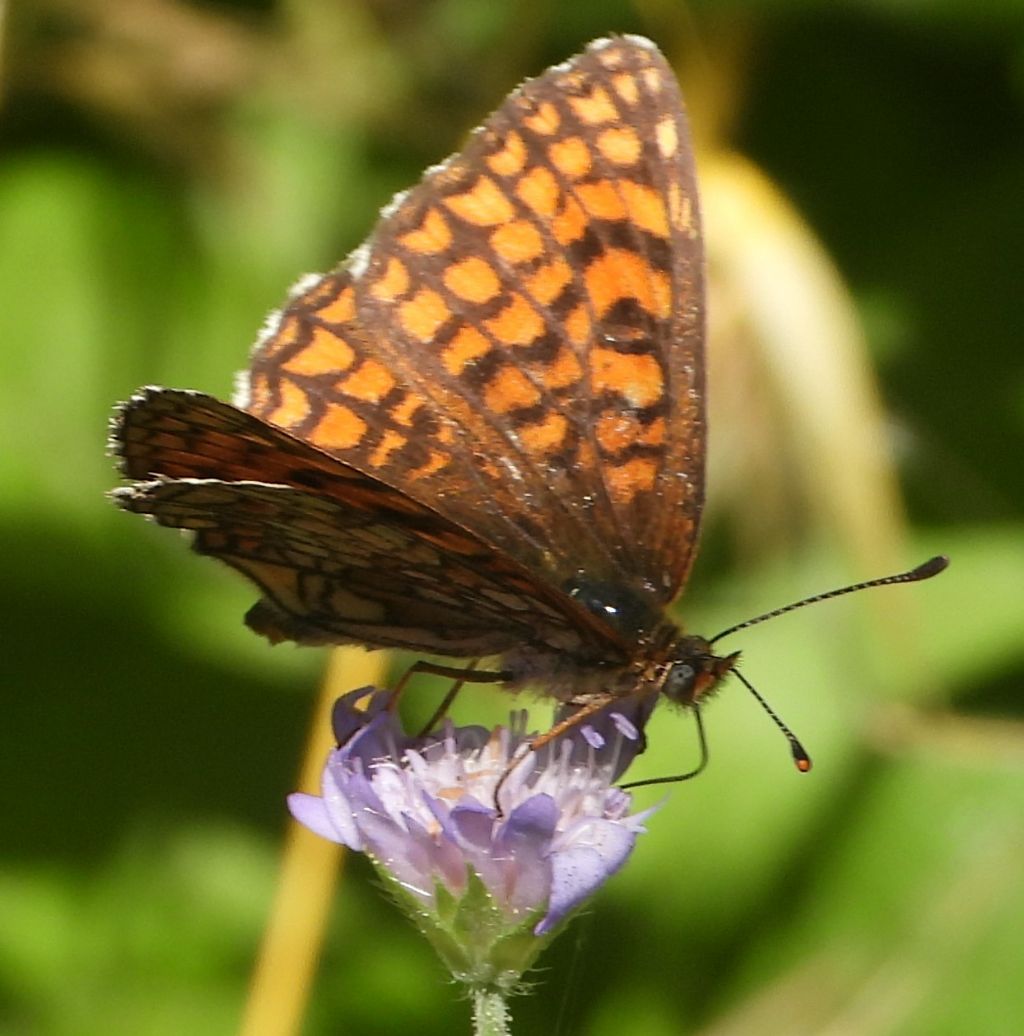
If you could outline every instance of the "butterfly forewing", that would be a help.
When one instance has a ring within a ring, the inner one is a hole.
[[[257,415],[290,429],[454,519],[558,588],[580,580],[627,589],[652,601],[651,617],[674,595],[689,568],[703,494],[702,259],[692,159],[678,87],[663,57],[649,44],[623,39],[606,41],[523,86],[471,137],[469,145],[388,208],[366,246],[294,299],[253,358],[248,406]]]
[[[194,393],[150,389],[127,404],[114,431],[126,476],[145,481],[116,493],[121,506],[194,533],[196,550],[218,557],[250,577],[266,595],[247,619],[270,639],[363,643],[466,656],[524,648],[597,667],[639,657],[691,564],[702,502],[704,457],[702,252],[691,149],[679,91],[668,65],[650,42],[628,37],[600,42],[515,91],[455,155],[386,208],[368,242],[330,275],[305,278],[257,344],[236,408]]]

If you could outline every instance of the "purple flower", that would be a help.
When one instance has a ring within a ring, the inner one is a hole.
[[[422,928],[443,929],[446,942],[468,919],[454,917],[464,903],[473,903],[475,921],[491,931],[492,941],[506,942],[513,930],[540,937],[550,932],[625,862],[649,812],[630,814],[631,796],[612,785],[643,747],[641,729],[649,711],[647,703],[630,700],[612,705],[537,752],[529,752],[524,713],[513,714],[509,728],[455,727],[448,721],[442,731],[422,736],[406,736],[396,713],[389,711],[390,693],[366,687],[339,698],[334,710],[334,731],[340,747],[331,753],[322,776],[322,797],[296,793],[287,800],[295,818],[319,835],[369,855],[397,895],[411,906]],[[458,952],[458,977],[475,982],[486,962],[479,953]],[[502,810],[494,805],[497,789]]]

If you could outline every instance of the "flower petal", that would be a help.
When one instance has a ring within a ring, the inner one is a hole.
[[[347,844],[340,835],[330,817],[323,798],[305,793],[292,793],[287,798],[288,807],[294,819],[314,833],[330,841],[341,844]]]
[[[386,709],[390,693],[370,686],[366,686],[344,694],[334,704],[332,711],[332,727],[337,745],[344,746],[352,736],[366,726],[371,718]]]
[[[495,811],[475,802],[463,802],[452,809],[450,819],[459,838],[469,846],[483,850],[488,850],[493,842],[495,822]]]
[[[356,851],[361,851],[366,847],[355,818],[356,807],[350,795],[346,793],[345,786],[351,784],[337,768],[329,762],[323,773],[322,786],[324,809],[340,839],[336,839]],[[334,752],[331,757],[337,757],[341,752]]]
[[[628,857],[635,842],[635,834],[618,823],[595,821],[586,824],[588,838],[585,842],[551,853],[551,889],[547,914],[534,930],[537,935],[544,934],[557,924],[570,910],[596,890],[607,878],[621,867]]]
[[[538,794],[525,801],[512,811],[496,842],[494,855],[499,859],[506,857],[510,862],[506,865],[504,895],[514,910],[536,908],[548,902],[551,888],[552,875],[550,849],[559,818],[559,808],[554,798],[545,794]]]
[[[522,845],[542,845],[546,848],[547,844],[554,835],[559,815],[559,808],[552,796],[538,793],[516,807],[509,816],[498,839],[504,844],[518,847]]]

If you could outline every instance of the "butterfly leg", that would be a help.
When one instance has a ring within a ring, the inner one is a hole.
[[[494,794],[494,803],[498,816],[503,816],[504,812],[499,801],[500,792],[510,774],[529,753],[536,751],[567,732],[617,699],[616,695],[606,694],[597,696],[560,721],[556,723],[545,733],[537,736],[523,746],[515,755],[497,783]]]
[[[464,675],[455,680],[438,707],[421,730],[419,736],[423,737],[433,729],[445,717],[458,694],[466,683],[469,682]],[[470,661],[467,671],[473,671],[481,659],[477,658]]]
[[[419,660],[411,665],[403,674],[397,683],[388,706],[389,711],[395,711],[402,693],[413,675],[421,673],[446,677],[456,681],[460,688],[464,683],[500,683],[509,680],[511,675],[503,671],[477,670],[473,668],[475,662],[466,667],[460,667],[441,665],[423,660]]]
[[[619,696],[608,694],[597,696],[555,724],[546,732],[534,738],[529,745],[531,751],[536,751],[573,728],[615,700]]]

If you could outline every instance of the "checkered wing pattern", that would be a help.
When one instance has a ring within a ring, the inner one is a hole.
[[[197,552],[216,556],[252,579],[265,596],[246,616],[247,624],[273,641],[292,640],[308,644],[350,642],[458,656],[493,655],[523,644],[583,656],[608,653],[607,634],[595,619],[572,602],[438,513],[299,439],[236,408],[196,392],[150,388],[130,400],[119,413],[114,436],[125,476],[141,481],[113,492],[121,508],[151,516],[161,524],[192,531]]]
[[[241,405],[444,517],[520,565],[539,583],[566,593],[581,581],[620,588],[650,607],[652,618],[678,592],[691,564],[703,496],[703,269],[693,161],[680,93],[670,68],[651,43],[630,37],[602,41],[516,90],[457,154],[386,209],[368,242],[334,272],[303,284],[271,323],[253,358]]]

